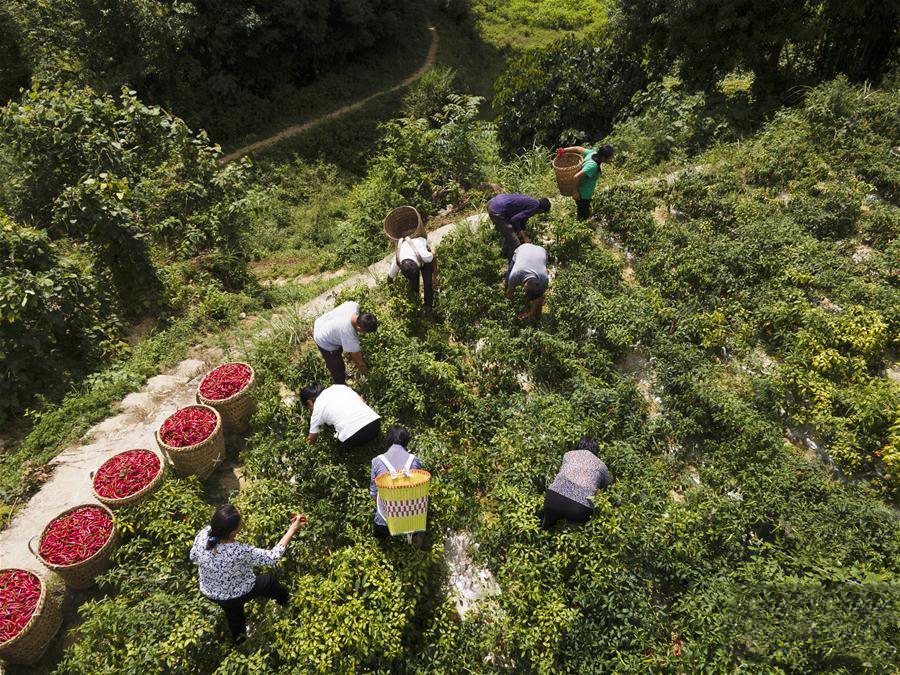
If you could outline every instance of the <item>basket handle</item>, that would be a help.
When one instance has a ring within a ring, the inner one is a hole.
[[[33,545],[33,541],[40,535],[35,535],[30,539],[28,540],[27,545],[27,546],[29,550],[36,558],[40,559],[40,557],[34,550]]]

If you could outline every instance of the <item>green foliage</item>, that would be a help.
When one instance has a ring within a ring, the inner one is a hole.
[[[613,42],[567,38],[538,49],[534,49],[513,60],[497,83],[493,104],[497,119],[498,135],[503,155],[508,156],[535,145],[551,147],[575,144],[589,144],[608,134],[618,113],[626,107],[633,94],[644,86],[647,80],[640,62],[621,53]]]
[[[36,79],[43,81],[74,81],[102,92],[114,92],[126,81],[146,99],[175,110],[191,124],[230,137],[258,124],[278,110],[278,97],[294,86],[306,85],[322,71],[397,34],[415,14],[415,4],[406,0],[301,1],[285,0],[264,4],[240,2],[212,10],[196,0],[177,2],[122,0],[64,0],[50,4],[13,0],[5,6],[3,15],[21,37],[20,48]]]

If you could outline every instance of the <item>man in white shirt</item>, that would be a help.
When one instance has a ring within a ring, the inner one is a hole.
[[[434,276],[436,269],[436,257],[431,250],[425,237],[404,238],[397,242],[395,256],[388,273],[388,280],[393,281],[399,271],[408,279],[410,295],[415,297],[418,303],[419,291],[419,278],[420,272],[424,285],[424,301],[426,314],[430,314],[433,307]]]
[[[317,383],[304,388],[301,392],[301,400],[311,413],[309,434],[307,440],[310,445],[314,443],[324,425],[332,425],[335,429],[335,437],[344,444],[350,446],[361,446],[376,438],[380,433],[381,417],[367,405],[358,394],[345,385],[336,384],[326,388]]]
[[[371,313],[361,311],[358,302],[348,301],[316,319],[314,323],[313,334],[314,340],[322,355],[335,384],[346,384],[346,370],[342,352],[348,352],[362,375],[368,374],[369,369],[362,357],[358,333],[371,333],[376,331],[378,323],[376,317]]]

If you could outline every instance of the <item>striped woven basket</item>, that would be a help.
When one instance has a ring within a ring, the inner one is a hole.
[[[159,447],[170,460],[178,474],[182,476],[196,475],[202,480],[208,478],[219,464],[225,459],[225,448],[222,418],[216,409],[199,403],[197,407],[203,407],[213,411],[217,419],[216,426],[213,432],[203,441],[192,446],[180,447],[169,446],[162,441],[158,429],[156,433],[156,439]]]
[[[119,498],[115,498],[103,497],[97,493],[94,483],[94,479],[96,472],[91,472],[91,485],[92,493],[95,499],[112,509],[118,508],[137,503],[154,492],[161,485],[164,475],[164,465],[161,461],[159,469],[156,475],[145,487],[134,493],[125,497]],[[116,455],[107,462],[124,453],[130,450],[126,450]]]
[[[431,476],[430,472],[420,469],[412,469],[409,476],[400,474],[393,478],[390,473],[383,473],[376,477],[376,485],[382,513],[392,536],[426,531],[428,500]]]
[[[255,372],[249,364],[240,362],[232,362],[218,365],[214,370],[224,365],[235,363],[246,366],[250,371],[250,379],[245,387],[227,399],[214,400],[203,397],[200,392],[203,383],[213,370],[205,376],[198,387],[196,398],[197,402],[215,409],[219,412],[226,431],[238,433],[246,432],[249,428],[249,420],[256,409],[256,402],[255,393],[256,385]]]
[[[60,576],[69,588],[75,590],[82,590],[92,587],[95,582],[95,577],[104,572],[112,565],[110,557],[118,541],[118,533],[115,524],[115,516],[109,508],[101,504],[81,504],[65,510],[49,522],[41,533],[37,553],[33,548],[32,543],[34,539],[28,542],[28,548],[43,565]],[[51,523],[57,519],[85,506],[105,509],[113,521],[113,529],[109,537],[102,547],[92,556],[80,562],[69,565],[59,565],[46,561],[40,554],[40,545]]]
[[[576,187],[575,175],[580,170],[583,163],[583,158],[579,153],[573,152],[567,152],[555,158],[552,163],[556,178],[557,185],[561,195],[567,197],[571,197]]]
[[[399,240],[405,237],[425,237],[427,234],[421,217],[417,210],[411,206],[401,206],[392,210],[384,220],[384,231],[389,238],[393,240]]]
[[[40,580],[40,597],[34,612],[29,621],[18,634],[4,642],[0,643],[0,657],[12,663],[27,665],[34,664],[42,658],[49,644],[60,628],[63,618],[61,609],[56,597],[49,593],[44,579],[28,570],[21,570],[17,568],[7,568],[16,571],[24,571],[32,574]]]

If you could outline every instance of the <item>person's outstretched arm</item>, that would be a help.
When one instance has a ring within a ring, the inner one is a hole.
[[[351,358],[359,370],[362,375],[368,375],[370,371],[364,360],[361,352],[351,352]]]
[[[286,548],[289,543],[298,529],[306,523],[306,519],[304,515],[300,514],[297,514],[292,517],[290,526],[279,542],[278,545]]]

